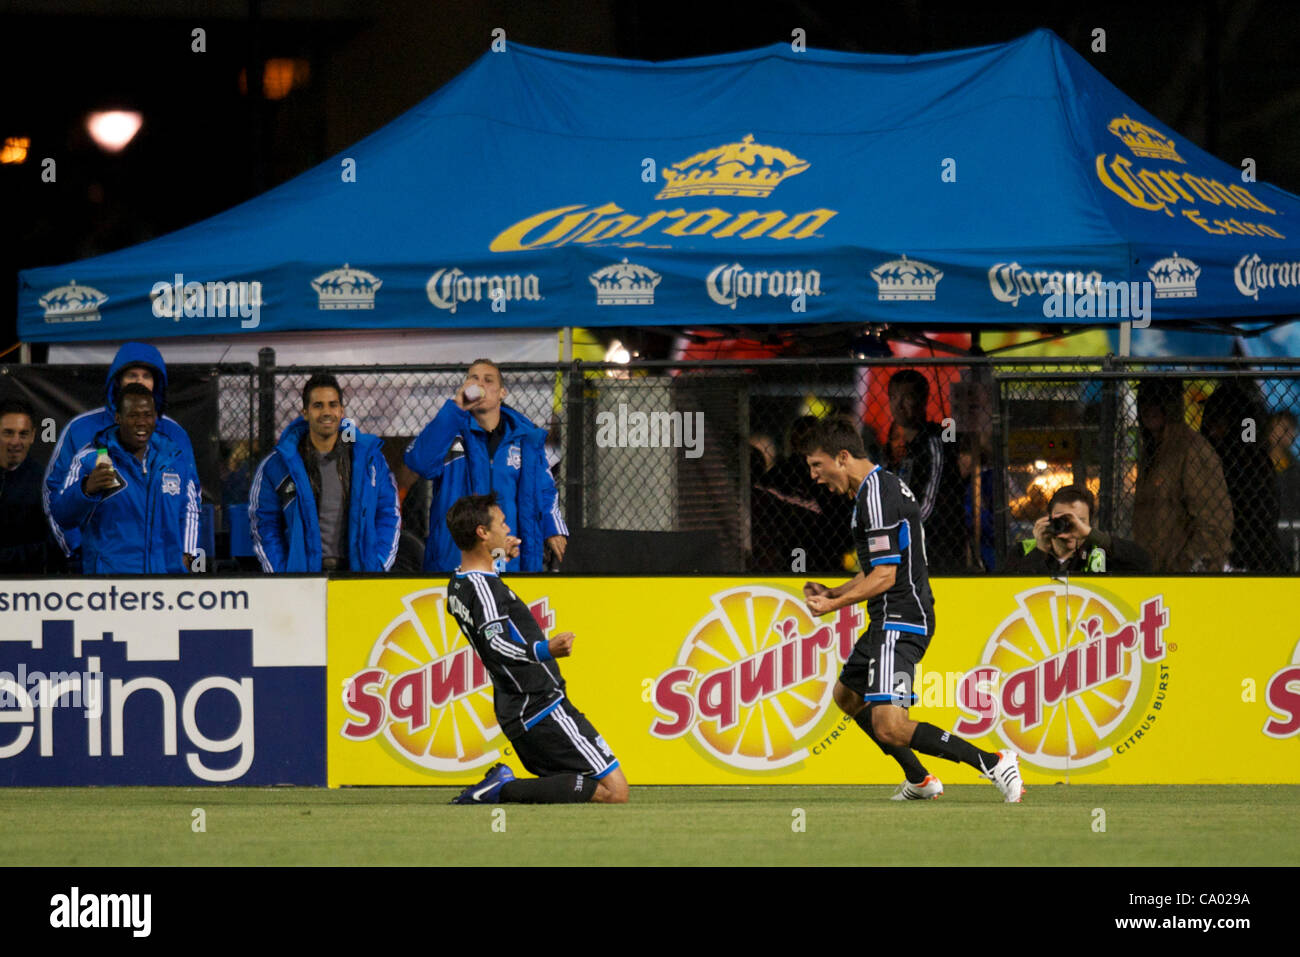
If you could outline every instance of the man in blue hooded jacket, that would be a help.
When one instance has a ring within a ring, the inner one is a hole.
[[[70,420],[59,437],[45,471],[43,497],[43,507],[56,540],[67,556],[74,556],[81,544],[80,531],[76,528],[63,528],[51,514],[51,500],[62,488],[77,453],[105,429],[115,428],[120,390],[128,383],[139,382],[154,394],[157,419],[156,431],[179,447],[189,470],[197,474],[192,444],[184,429],[174,420],[164,415],[168,383],[166,366],[159,351],[151,345],[129,341],[121,346],[108,370],[105,383],[105,405],[77,416]]]
[[[546,550],[558,561],[563,559],[569,533],[559,509],[556,487],[546,459],[545,446],[546,432],[502,402],[507,394],[499,367],[490,359],[477,359],[469,366],[466,380],[407,449],[403,460],[408,469],[433,483],[429,530],[423,567],[425,571],[454,572],[462,556],[446,525],[445,517],[452,504],[464,496],[495,492],[506,522],[520,539],[519,556],[502,563],[501,572],[542,572]]]
[[[255,551],[265,572],[389,571],[396,557],[400,533],[400,516],[396,485],[382,451],[382,439],[356,430],[355,423],[344,417],[342,390],[334,376],[322,374],[311,377],[303,389],[303,415],[287,427],[273,451],[259,465],[251,486],[249,512]]]
[[[156,429],[155,395],[142,383],[128,383],[120,391],[114,427],[104,429],[75,454],[62,487],[51,499],[50,512],[64,530],[79,530],[83,571],[88,574],[174,574],[187,572],[197,550],[200,498],[198,475],[180,447]]]

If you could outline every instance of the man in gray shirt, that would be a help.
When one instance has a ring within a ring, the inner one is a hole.
[[[259,465],[250,494],[250,513],[255,550],[266,572],[388,571],[392,566],[400,534],[400,517],[396,485],[382,452],[382,440],[361,432],[344,415],[342,390],[333,375],[313,375],[303,389],[303,414],[286,429],[273,452]]]

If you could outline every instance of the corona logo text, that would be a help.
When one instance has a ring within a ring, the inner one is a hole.
[[[819,208],[790,215],[780,210],[731,212],[714,207],[691,211],[681,208],[654,211],[645,215],[631,214],[613,202],[591,207],[580,204],[557,207],[534,215],[509,226],[493,239],[488,248],[495,253],[559,247],[570,244],[600,244],[671,247],[673,238],[695,238],[699,237],[751,239],[762,237],[770,239],[805,239],[818,235],[818,231],[838,213],[834,210]]]

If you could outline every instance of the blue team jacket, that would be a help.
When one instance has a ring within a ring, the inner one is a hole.
[[[175,442],[156,430],[151,437],[143,464],[120,445],[117,426],[103,430],[74,455],[63,485],[51,501],[50,513],[63,529],[79,529],[83,572],[90,574],[186,573],[182,554],[196,554],[200,506],[200,481],[189,457]],[[94,469],[99,447],[107,448],[122,485],[114,490],[88,495],[82,490],[81,481]]]
[[[322,568],[321,536],[314,494],[297,446],[309,427],[301,416],[287,427],[273,451],[259,465],[251,486],[249,512],[254,549],[265,572],[320,572]],[[357,431],[354,445],[348,519],[348,554],[350,571],[388,572],[396,557],[400,535],[400,513],[395,482],[383,455],[381,438]],[[355,423],[345,417],[340,429],[355,428]]]
[[[189,437],[180,425],[163,414],[166,405],[167,371],[161,355],[154,346],[129,341],[119,349],[108,371],[105,382],[105,405],[72,418],[59,437],[46,469],[44,478],[43,503],[54,536],[66,554],[71,554],[81,543],[79,529],[62,527],[51,514],[51,500],[62,489],[74,457],[103,430],[116,426],[117,397],[114,381],[121,370],[130,365],[147,365],[155,370],[154,392],[157,417],[157,431],[179,446],[191,469],[196,470],[193,450]]]
[[[511,533],[521,539],[520,555],[505,566],[505,571],[537,572],[543,569],[545,538],[569,534],[559,509],[556,487],[544,454],[546,432],[507,405],[500,406],[506,433],[489,463],[487,436],[473,416],[448,400],[407,450],[403,459],[408,467],[433,483],[429,533],[423,568],[427,571],[453,571],[460,565],[460,551],[452,539],[445,521],[446,513],[459,497],[495,490]]]

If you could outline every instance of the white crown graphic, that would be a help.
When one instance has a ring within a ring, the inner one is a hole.
[[[97,321],[101,319],[98,309],[109,297],[100,291],[90,286],[78,285],[74,279],[68,285],[57,287],[39,298],[38,302],[45,310],[44,321],[48,323]]]
[[[334,310],[373,309],[375,304],[375,294],[382,285],[382,280],[366,270],[352,268],[346,262],[343,267],[326,272],[311,281],[311,285],[318,295],[318,308],[322,310]]]
[[[1191,260],[1181,257],[1175,251],[1172,256],[1157,261],[1147,273],[1155,287],[1155,298],[1196,298],[1196,282],[1202,269]]]
[[[871,271],[870,275],[878,283],[878,299],[882,301],[903,300],[933,301],[936,297],[936,287],[944,274],[930,265],[914,260],[910,260],[904,254],[901,259],[883,263]]]
[[[630,263],[625,257],[621,263],[612,264],[594,272],[587,278],[596,290],[597,305],[653,305],[655,288],[661,281],[661,276],[647,267]]]

